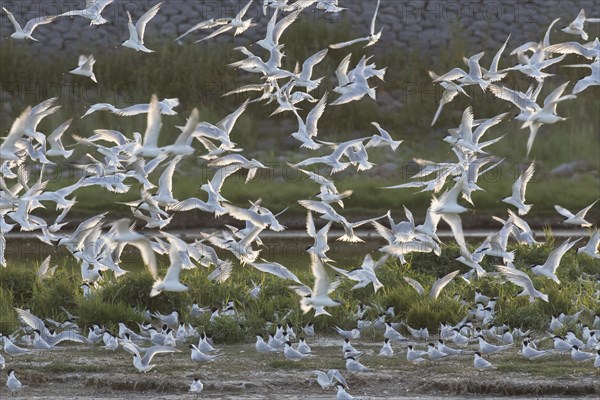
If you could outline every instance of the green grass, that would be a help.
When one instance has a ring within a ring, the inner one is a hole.
[[[299,298],[288,289],[289,282],[263,274],[249,267],[236,267],[230,279],[221,285],[207,280],[209,270],[202,268],[182,272],[181,279],[190,289],[185,293],[164,293],[151,300],[148,296],[152,280],[145,270],[130,272],[117,280],[108,273],[102,285],[89,299],[83,299],[79,287],[79,271],[58,270],[56,276],[41,283],[31,279],[21,286],[14,285],[17,276],[28,276],[35,266],[22,265],[0,271],[0,306],[5,312],[0,329],[7,331],[14,327],[16,320],[12,307],[27,307],[40,316],[61,320],[65,318],[58,306],[63,305],[73,313],[80,316],[79,323],[84,327],[101,324],[113,329],[122,321],[130,325],[143,320],[140,311],[147,308],[165,313],[177,309],[184,320],[189,320],[188,307],[193,302],[210,307],[220,307],[225,302],[233,300],[239,315],[235,318],[224,318],[214,323],[209,322],[209,313],[191,321],[200,329],[211,333],[218,343],[233,343],[253,339],[255,334],[266,334],[265,321],[272,320],[276,312],[281,316],[292,310],[288,320],[295,326],[302,326],[312,319],[312,313],[302,314],[299,308]],[[397,314],[395,320],[402,320],[415,327],[427,327],[431,333],[438,332],[440,322],[457,323],[468,311],[459,301],[465,297],[471,304],[476,284],[487,296],[498,296],[497,321],[506,322],[511,326],[542,331],[548,327],[549,315],[563,312],[569,314],[585,308],[592,313],[600,313],[600,304],[593,294],[598,289],[596,283],[580,279],[583,273],[592,274],[598,272],[598,262],[585,256],[565,255],[558,271],[561,286],[543,277],[533,277],[536,288],[549,295],[549,303],[538,300],[532,303],[525,297],[516,297],[520,288],[492,277],[486,277],[470,285],[458,278],[447,286],[437,300],[422,297],[403,280],[406,275],[420,281],[427,290],[437,278],[456,269],[466,272],[466,268],[454,260],[458,255],[457,245],[446,245],[440,259],[431,254],[415,253],[403,267],[395,262],[389,262],[376,272],[385,287],[375,294],[371,287],[352,291],[353,282],[344,281],[334,294],[343,304],[330,309],[331,317],[323,316],[314,320],[317,331],[330,334],[333,325],[351,329],[355,323],[352,316],[358,304],[376,304],[385,309],[393,305]],[[555,245],[551,239],[546,244],[537,248],[516,247],[516,266],[525,271],[530,264],[543,262]],[[251,298],[249,294],[251,280],[263,283],[263,289],[258,299]],[[305,267],[294,269],[300,280],[311,286],[312,276]],[[494,259],[486,258],[483,265],[486,270],[493,271]],[[365,319],[377,319],[378,311],[374,308],[365,315]],[[345,263],[343,267],[351,270],[353,263]],[[161,263],[160,274],[164,274],[166,266]]]

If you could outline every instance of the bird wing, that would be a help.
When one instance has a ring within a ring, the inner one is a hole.
[[[135,26],[133,23],[131,15],[129,11],[127,9],[128,21],[128,29],[130,36],[130,40],[136,41],[137,42],[140,40]]]
[[[312,215],[313,214],[309,211],[307,214],[306,225],[306,231],[309,236],[313,238],[317,238],[317,234]]]
[[[207,276],[208,280],[216,282],[221,283],[225,282],[230,276],[233,270],[233,265],[230,261],[226,261],[218,264],[218,266]]]
[[[490,66],[490,67],[489,71],[496,72],[498,71],[498,67],[500,58],[504,51],[511,36],[511,34],[509,34],[505,42],[504,43],[495,55]]]
[[[514,268],[503,266],[496,266],[496,269],[509,281],[514,284],[523,288],[524,292],[532,296],[536,291],[536,290],[531,279],[527,274],[522,271],[518,270]]]
[[[135,242],[131,242],[131,244],[138,248],[141,254],[142,258],[150,273],[153,278],[157,279],[158,274],[157,273],[157,266],[156,257],[154,252],[149,241],[147,240],[142,240]]]
[[[457,270],[450,273],[436,281],[432,286],[430,292],[430,297],[433,299],[437,299],[441,291],[460,271],[461,270]]]
[[[143,144],[148,145],[154,147],[158,147],[158,138],[160,130],[162,125],[161,120],[160,110],[159,109],[157,96],[153,94],[149,105],[147,117],[147,126],[145,131]]]
[[[31,108],[29,105],[14,121],[8,134],[5,138],[4,142],[0,145],[0,149],[4,148],[9,149],[13,148],[14,144],[23,136],[29,114],[31,113]]]
[[[371,21],[370,28],[370,35],[375,35],[375,23],[378,12],[378,11],[380,4],[380,0],[378,0],[376,6],[375,11],[373,17]]]
[[[337,369],[330,369],[327,374],[327,377],[331,380],[335,379],[340,383],[345,386],[347,386],[347,383],[345,379]]]
[[[17,31],[21,30],[21,27],[19,23],[15,19],[13,14],[5,8],[3,7],[4,12],[6,13],[9,19],[14,26],[15,30]]]
[[[575,215],[565,208],[562,207],[558,205],[555,205],[554,207],[558,213],[567,218],[571,218],[575,216]]]
[[[27,34],[31,34],[35,28],[39,25],[47,24],[51,22],[56,18],[59,16],[43,16],[41,17],[35,18],[28,21],[23,29],[23,31]],[[11,18],[11,22],[13,21]]]
[[[520,176],[521,182],[518,195],[522,202],[526,201],[525,200],[525,194],[527,185],[533,176],[535,169],[535,163],[533,160],[532,162],[523,174]]]
[[[309,137],[315,137],[318,133],[317,122],[324,112],[326,104],[327,96],[327,91],[323,96],[317,104],[309,113],[306,119],[306,132]]]
[[[230,114],[222,120],[217,123],[216,126],[224,130],[227,134],[231,133],[232,129],[240,115],[245,111],[248,104],[249,104],[248,98],[244,103],[237,108],[234,112]]]
[[[240,11],[236,16],[235,19],[239,20],[243,20],[242,19],[248,10],[253,1],[254,0],[250,0]]]
[[[330,286],[330,281],[324,266],[317,255],[310,253],[311,263],[310,267],[312,273],[315,278],[314,286],[313,290],[314,296],[327,296],[329,292]]]
[[[214,31],[205,37],[201,39],[196,41],[195,43],[198,43],[207,40],[216,36],[229,30],[233,28],[233,26],[231,25],[225,25]]]
[[[548,268],[554,275],[558,267],[562,258],[566,252],[572,248],[581,238],[580,238],[575,241],[571,243],[569,238],[564,242],[557,248],[551,252],[546,261],[544,265],[548,267],[543,269]]]
[[[279,40],[282,34],[298,17],[303,10],[296,10],[280,20],[275,26],[273,30],[273,36],[272,38],[274,43],[279,43]]]
[[[153,346],[148,349],[147,350],[143,358],[142,359],[142,363],[145,364],[149,364],[154,356],[157,354],[162,353],[169,353],[178,352],[180,351],[172,347],[166,346]]]
[[[273,262],[267,262],[263,263],[250,263],[250,265],[257,269],[257,270],[277,276],[281,278],[286,279],[292,280],[300,284],[302,284],[298,277],[294,274],[287,268],[279,263]]]
[[[576,216],[581,218],[585,218],[585,216],[587,213],[600,199],[595,201],[591,204],[577,213]]]
[[[137,33],[139,41],[142,45],[144,42],[144,37],[145,29],[147,24],[158,12],[162,4],[161,1],[151,8],[143,15],[138,20],[135,25],[135,29]]]
[[[321,62],[326,55],[329,49],[322,49],[316,53],[305,60],[302,66],[302,70],[300,76],[301,79],[308,80],[311,76],[315,65]]]
[[[18,315],[21,320],[32,328],[43,332],[45,328],[44,322],[39,318],[28,311],[19,308],[15,308]]]
[[[412,287],[417,291],[419,295],[423,295],[425,291],[423,287],[419,282],[414,279],[404,276],[403,279]]]
[[[175,145],[183,145],[187,144],[198,123],[199,119],[199,112],[197,108],[194,108],[191,113],[181,133],[175,141]]]
[[[359,38],[345,42],[337,43],[329,45],[329,48],[336,49],[338,49],[349,46],[353,44],[369,40],[369,37],[362,37],[364,38]]]

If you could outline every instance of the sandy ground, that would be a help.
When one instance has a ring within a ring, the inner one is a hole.
[[[102,349],[77,346],[16,357],[12,360],[5,355],[7,368],[14,368],[26,388],[10,394],[5,387],[6,373],[0,380],[0,398],[21,399],[193,399],[197,398],[220,399],[334,399],[335,389],[323,392],[316,383],[312,370],[336,368],[342,371],[350,386],[349,393],[360,399],[497,399],[517,396],[521,399],[559,398],[600,398],[600,370],[594,369],[591,362],[573,363],[568,355],[557,354],[535,361],[528,361],[517,354],[517,349],[490,356],[490,361],[499,369],[480,373],[472,367],[472,355],[457,356],[435,362],[412,364],[405,360],[405,345],[395,345],[395,356],[388,360],[377,356],[380,344],[358,341],[354,346],[366,352],[361,358],[362,363],[374,369],[373,373],[347,374],[341,355],[341,341],[329,338],[308,341],[316,355],[310,359],[293,362],[285,359],[282,354],[257,354],[252,343],[220,346],[222,356],[210,363],[199,365],[190,360],[186,343],[177,346],[183,352],[174,354],[159,354],[153,361],[157,367],[147,374],[138,373],[132,364],[132,357],[120,349],[114,352]],[[194,377],[199,377],[205,385],[204,391],[198,396],[187,393],[188,387]]]

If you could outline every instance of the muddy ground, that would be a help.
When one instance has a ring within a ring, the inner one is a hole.
[[[133,367],[132,356],[120,349],[114,352],[97,347],[73,346],[16,357],[12,360],[4,354],[8,368],[14,369],[25,388],[15,393],[9,393],[5,387],[6,373],[1,378],[0,398],[23,399],[45,398],[50,399],[177,399],[186,398],[235,399],[335,399],[335,390],[321,391],[310,371],[318,369],[338,368],[347,378],[351,394],[362,399],[405,399],[466,398],[489,399],[518,396],[523,399],[534,398],[600,398],[600,370],[593,367],[592,362],[574,363],[568,354],[556,354],[534,361],[528,361],[520,356],[516,348],[488,358],[498,369],[480,373],[472,367],[472,355],[457,356],[439,361],[413,364],[405,360],[405,344],[394,345],[394,357],[387,359],[377,356],[380,347],[378,343],[357,341],[354,346],[366,352],[361,358],[362,363],[374,369],[373,373],[347,374],[341,355],[341,340],[329,338],[318,338],[308,341],[316,355],[309,359],[293,362],[285,359],[283,354],[257,354],[252,343],[220,346],[222,355],[211,363],[199,365],[191,361],[187,344],[178,344],[181,353],[157,355],[153,361],[157,366],[149,373],[141,374]],[[204,390],[199,396],[188,394],[187,389],[194,377],[199,377],[205,385]],[[418,347],[426,347],[423,342]]]

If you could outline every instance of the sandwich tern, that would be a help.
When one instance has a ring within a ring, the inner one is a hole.
[[[585,220],[585,217],[588,212],[599,200],[596,200],[591,204],[580,211],[576,214],[571,213],[570,211],[556,204],[554,207],[558,213],[567,218],[563,223],[583,227],[591,227],[592,225],[591,223]]]
[[[122,46],[131,48],[137,51],[141,51],[150,53],[155,51],[145,47],[144,42],[144,35],[147,23],[157,14],[163,2],[159,2],[143,14],[134,26],[129,10],[128,12],[127,10],[128,20],[129,38],[120,44]]]
[[[40,25],[51,23],[57,16],[44,16],[35,18],[30,20],[26,23],[24,28],[17,22],[12,13],[3,7],[4,11],[15,28],[15,32],[9,36],[15,39],[27,39],[32,40],[37,42],[40,41],[32,36],[34,29]]]

